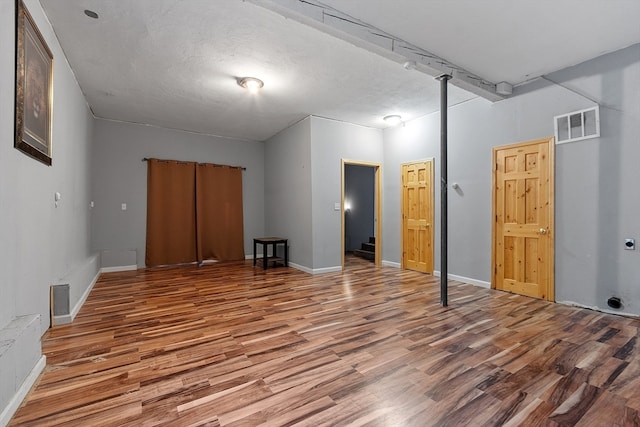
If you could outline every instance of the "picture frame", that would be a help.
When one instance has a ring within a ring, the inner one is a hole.
[[[53,56],[47,44],[22,0],[16,0],[16,47],[15,51],[16,63],[15,102],[15,148],[49,166],[52,164],[52,130],[53,96]]]

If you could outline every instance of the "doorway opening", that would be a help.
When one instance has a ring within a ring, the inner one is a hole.
[[[345,254],[352,254],[369,261],[376,266],[381,265],[381,207],[380,189],[381,183],[381,165],[376,163],[346,160],[342,159],[341,228],[342,232],[341,257],[342,268],[345,268]]]

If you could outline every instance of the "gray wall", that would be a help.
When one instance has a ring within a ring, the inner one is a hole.
[[[312,234],[311,169],[310,138],[310,127],[311,119],[308,117],[276,135],[265,142],[265,213],[266,235],[287,238],[289,246],[289,259],[293,264],[310,269],[313,261]]]
[[[347,164],[345,167],[345,203],[349,203],[350,207],[349,211],[345,213],[345,251],[351,251],[361,248],[361,243],[369,242],[369,237],[375,236],[375,228],[374,224],[375,210],[375,167]]]
[[[318,273],[341,268],[341,221],[340,210],[335,211],[334,206],[341,201],[341,177],[342,159],[382,163],[382,132],[376,129],[310,116],[275,136],[265,143],[265,164],[266,224],[267,234],[289,238],[291,261],[306,271]]]
[[[95,278],[99,268],[96,257],[90,251],[89,215],[90,143],[93,121],[79,87],[38,1],[27,0],[26,4],[54,56],[54,96],[52,133],[53,164],[50,168],[14,149],[14,31],[14,1],[0,1],[0,124],[0,255],[0,374],[0,414],[40,357],[39,337],[49,326],[49,288],[51,284],[70,283],[71,307],[75,306]],[[36,325],[36,343],[21,343],[24,336],[21,329],[5,328],[9,323],[20,328],[28,326],[11,320],[26,315],[40,315]],[[61,192],[62,198],[58,207],[54,206],[54,192]],[[10,356],[17,346],[14,359]],[[13,335],[14,340],[2,340]]]
[[[341,177],[342,159],[351,160],[383,163],[383,147],[382,130],[316,117],[311,117],[312,202],[313,216],[313,270],[320,272],[326,269],[341,269],[341,212],[334,210],[335,203],[341,203]],[[382,246],[386,244],[383,239]]]
[[[623,250],[623,238],[640,236],[640,189],[636,172],[640,155],[640,61],[639,44],[549,76],[557,85],[543,79],[517,89],[515,97],[493,104],[478,98],[449,108],[449,183],[458,182],[461,191],[449,190],[449,273],[487,283],[491,281],[491,147],[552,136],[554,116],[600,104],[602,138],[558,145],[556,151],[556,300],[605,309],[608,296],[615,294],[623,297],[626,313],[640,313],[640,252]],[[439,176],[439,112],[407,123],[405,127],[387,129],[384,134],[385,171],[384,190],[384,261],[400,262],[400,163],[428,157],[436,157],[436,183]],[[439,185],[436,189],[436,269],[439,269]]]
[[[96,120],[94,136],[93,164],[93,199],[96,205],[92,210],[92,248],[96,251],[108,251],[110,259],[118,260],[117,252],[137,251],[137,267],[144,267],[145,257],[146,229],[147,164],[141,160],[145,157],[243,166],[247,168],[243,173],[243,205],[245,254],[252,254],[252,237],[264,234],[264,144],[258,142],[229,139],[142,125],[101,120]],[[121,209],[122,203],[127,203],[127,211]]]
[[[622,312],[640,314],[640,250],[628,251],[623,249],[624,238],[631,237],[640,243],[640,180],[638,173],[640,162],[640,43],[631,47],[550,75],[549,79],[600,103],[601,138],[557,146],[556,186],[557,190],[556,218],[557,222],[556,260],[557,300],[578,303],[586,306],[607,309],[606,299],[615,294],[623,298]]]

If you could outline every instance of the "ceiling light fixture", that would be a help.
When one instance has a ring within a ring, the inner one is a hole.
[[[387,123],[392,126],[396,126],[400,124],[402,121],[402,117],[399,115],[388,115],[383,118],[383,120]]]
[[[257,93],[259,89],[260,89],[264,86],[264,82],[258,78],[252,77],[245,77],[238,80],[238,84],[252,93]]]
[[[99,17],[99,16],[96,12],[86,9],[88,10],[84,10],[84,14],[89,17],[94,19],[98,19]]]

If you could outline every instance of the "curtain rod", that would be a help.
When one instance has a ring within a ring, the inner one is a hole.
[[[223,165],[207,163],[202,163],[205,164],[210,164],[214,166],[226,166],[232,168],[240,169],[244,171],[246,170],[246,167],[237,166]],[[150,159],[145,157],[145,158],[142,159],[143,162],[147,161]],[[196,162],[195,162],[193,163],[198,163]]]

